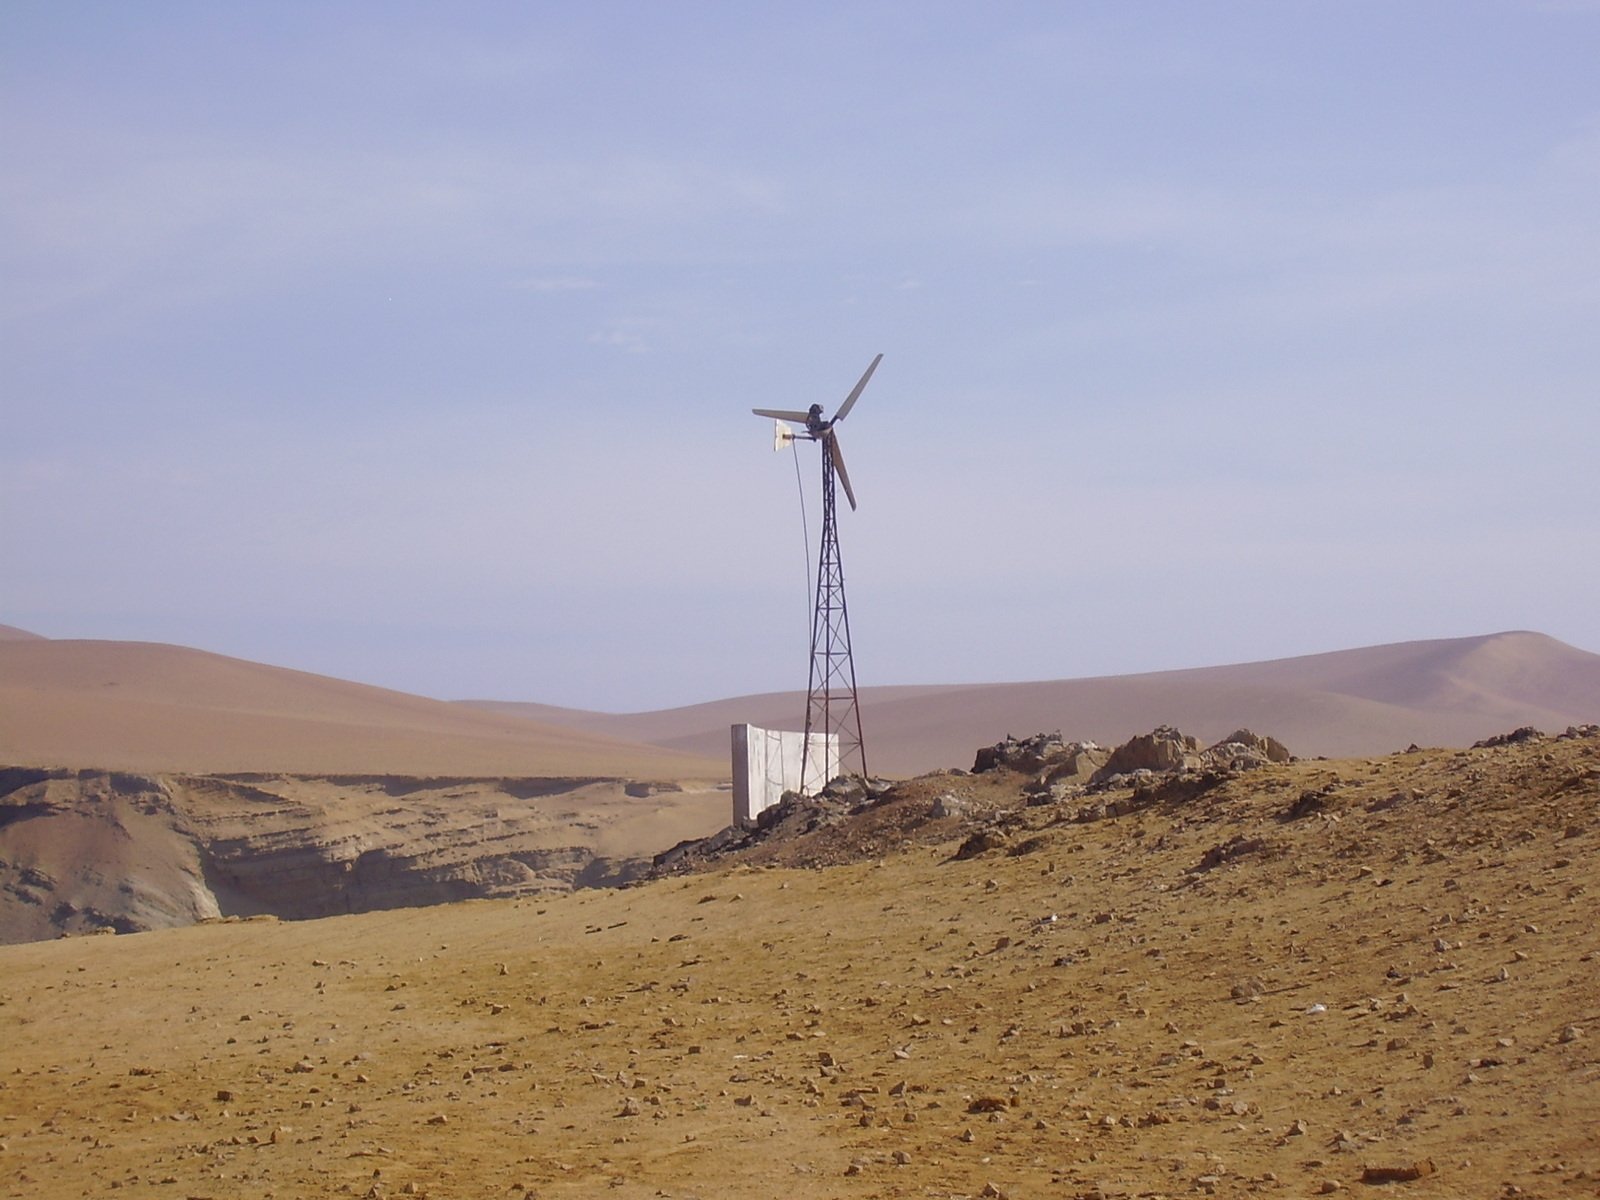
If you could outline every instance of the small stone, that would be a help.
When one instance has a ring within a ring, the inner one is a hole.
[[[1230,990],[1231,997],[1237,1001],[1248,1001],[1257,999],[1266,993],[1265,984],[1258,978],[1252,977],[1240,980],[1233,984]]]

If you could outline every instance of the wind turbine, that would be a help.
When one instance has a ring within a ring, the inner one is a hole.
[[[884,356],[877,355],[831,419],[824,419],[822,405],[814,404],[806,411],[753,408],[754,414],[775,419],[775,450],[799,439],[822,443],[822,500],[823,524],[811,634],[811,655],[801,779],[806,780],[813,732],[838,738],[840,766],[854,757],[864,778],[867,770],[836,525],[835,480],[842,484],[852,511],[858,507],[834,427],[850,413]],[[803,432],[785,427],[786,422],[803,426]]]

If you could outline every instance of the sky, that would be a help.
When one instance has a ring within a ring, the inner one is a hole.
[[[498,698],[628,712],[805,686],[821,472],[815,444],[776,452],[757,407],[835,409],[876,353],[883,363],[838,433],[861,508],[838,516],[856,670],[861,685],[1070,678],[1250,661],[1405,640],[1531,629],[1600,652],[1600,3],[1572,0],[1082,0],[1072,3],[322,2],[5,0],[0,6],[0,621],[52,637],[170,642],[441,698]]]

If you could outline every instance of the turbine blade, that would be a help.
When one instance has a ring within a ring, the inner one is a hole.
[[[844,419],[863,391],[881,360],[883,356],[880,352],[873,360],[855,387],[841,406],[833,419],[836,422]]]
[[[804,424],[808,419],[809,414],[801,411],[756,408],[751,411],[756,415]]]
[[[836,473],[843,486],[852,511],[856,510],[857,504],[844,462],[837,436],[830,434],[828,438],[828,445]]]

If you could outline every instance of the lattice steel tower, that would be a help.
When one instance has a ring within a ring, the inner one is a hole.
[[[853,763],[864,777],[867,769],[850,636],[844,580],[837,537],[835,486],[837,441],[830,441],[836,452],[823,454],[823,521],[811,639],[811,655],[805,730],[805,757],[809,757],[813,732],[838,736],[840,771],[848,771]],[[846,492],[855,506],[845,475]],[[806,778],[806,763],[803,757],[802,779]]]
[[[821,405],[812,405],[808,412],[754,408],[756,414],[778,420],[777,446],[800,438],[822,443],[822,500],[823,524],[811,634],[811,648],[802,779],[809,778],[812,734],[825,734],[838,738],[840,771],[848,771],[852,765],[865,777],[867,766],[851,644],[843,574],[838,546],[835,496],[836,482],[842,485],[852,511],[857,505],[834,428],[852,409],[883,357],[878,354],[833,417],[824,421]],[[804,425],[803,434],[786,428],[782,421]]]

